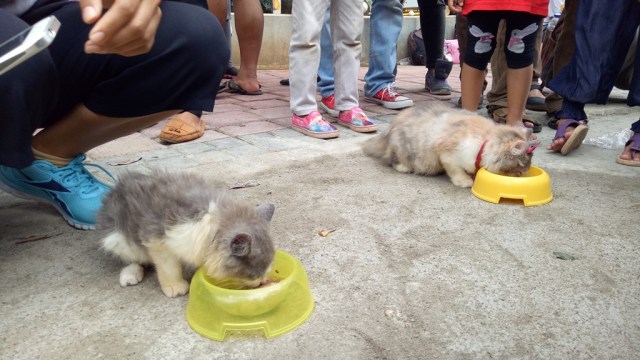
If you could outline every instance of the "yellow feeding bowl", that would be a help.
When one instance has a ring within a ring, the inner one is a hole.
[[[267,338],[276,337],[292,330],[302,324],[311,314],[314,304],[306,273],[301,263],[288,253],[277,250],[274,257],[274,263],[271,272],[267,275],[268,279],[276,281],[274,284],[256,289],[244,290],[236,290],[220,287],[210,278],[206,275],[203,268],[198,269],[192,278],[186,312],[187,323],[198,333],[208,338],[220,341],[224,340],[226,331],[250,330],[248,331],[263,330]]]
[[[543,169],[531,165],[529,172],[525,175],[518,177],[505,176],[492,173],[482,168],[477,172],[472,188],[472,193],[477,197],[483,200],[494,203],[499,203],[501,199],[513,199],[522,200],[525,206],[529,206],[542,205],[550,202],[553,198],[550,177]]]

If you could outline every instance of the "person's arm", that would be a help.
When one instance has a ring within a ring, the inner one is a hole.
[[[153,45],[156,33],[161,17],[160,0],[80,0],[83,21],[88,24],[95,24],[89,34],[89,38],[85,44],[85,52],[100,54],[116,53],[125,56],[133,56],[143,54],[149,51]]]

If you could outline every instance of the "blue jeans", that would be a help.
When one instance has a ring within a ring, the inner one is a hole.
[[[395,81],[397,68],[396,64],[397,54],[396,45],[402,28],[403,14],[401,0],[373,0],[372,5],[370,23],[370,34],[369,67],[364,79],[365,83],[364,89],[365,95],[370,96],[374,95],[383,88]],[[327,12],[321,35],[321,57],[318,72],[319,79],[318,88],[322,97],[330,96],[334,91],[333,56],[329,26],[329,13]]]

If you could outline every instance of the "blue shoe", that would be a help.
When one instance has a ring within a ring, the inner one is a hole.
[[[22,169],[18,169],[0,165],[0,189],[18,197],[48,202],[58,210],[69,224],[79,229],[88,230],[95,230],[95,215],[102,205],[101,198],[111,189],[108,185],[101,182],[87,171],[83,163],[85,156],[81,155],[72,160],[69,164],[63,167],[58,167],[45,160],[37,160],[31,165]],[[113,178],[107,171],[98,165],[88,164],[99,168]]]

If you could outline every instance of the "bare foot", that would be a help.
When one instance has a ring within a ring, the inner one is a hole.
[[[237,77],[235,77],[235,83],[239,86],[246,91],[250,93],[252,92],[256,92],[260,89],[260,85],[258,81],[257,76],[250,76],[243,73],[241,69]]]
[[[533,124],[532,124],[528,122],[524,122],[521,118],[517,120],[511,120],[507,119],[506,124],[512,126],[517,127],[521,127],[529,129],[533,129]],[[537,140],[537,137],[532,132],[528,140]]]
[[[621,160],[637,162],[639,167],[640,165],[640,151],[633,151],[630,147],[634,145],[634,142],[632,142],[622,150],[624,151],[619,155],[619,159]]]
[[[570,126],[569,128],[568,126],[563,137],[553,140],[551,144],[546,148],[549,150],[553,150],[551,151],[559,152],[562,148],[567,140],[571,137],[571,135],[575,129],[575,127]],[[556,123],[558,127],[566,121],[569,121],[569,119],[559,119]],[[583,121],[578,121],[579,123],[584,125],[586,123]]]

